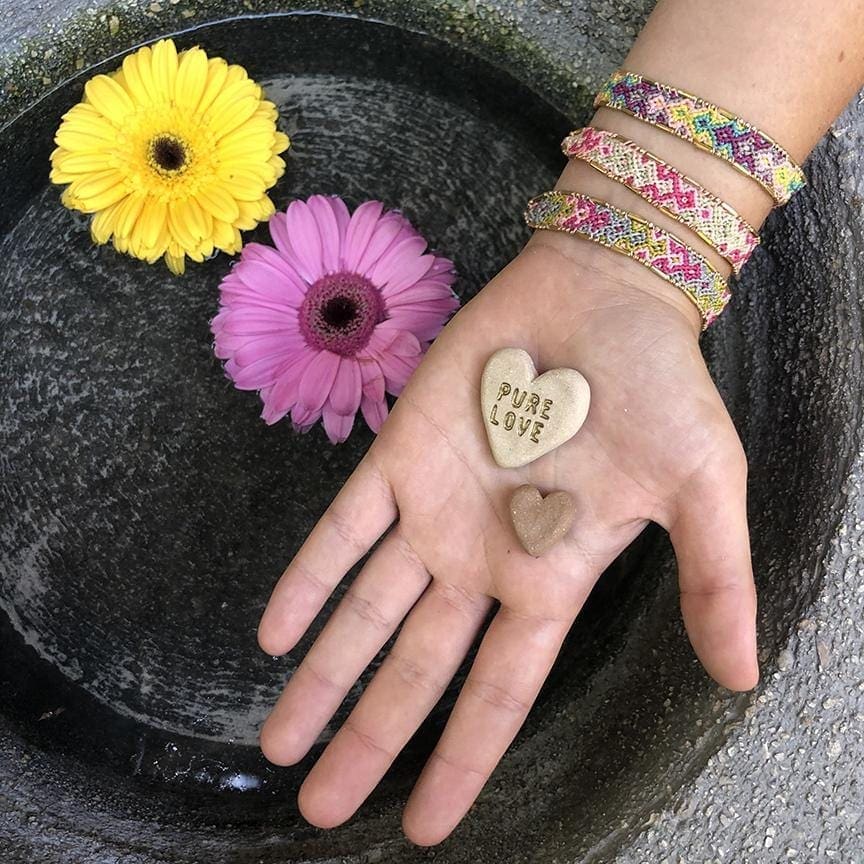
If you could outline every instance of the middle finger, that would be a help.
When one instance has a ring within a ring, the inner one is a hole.
[[[493,603],[487,595],[470,593],[453,585],[434,580],[407,619],[395,644],[345,723],[330,743],[302,785],[299,796],[300,809],[306,819],[319,827],[333,827],[348,819],[376,786],[394,759],[438,701],[467,653]]]

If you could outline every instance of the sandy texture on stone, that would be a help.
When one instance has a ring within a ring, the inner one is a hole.
[[[522,546],[532,557],[539,557],[563,539],[571,527],[575,514],[575,506],[572,498],[567,492],[561,491],[552,492],[544,498],[536,487],[526,484],[516,489],[511,498],[510,505],[510,513],[514,528]]]

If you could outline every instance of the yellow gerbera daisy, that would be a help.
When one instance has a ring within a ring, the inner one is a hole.
[[[179,54],[170,38],[126,57],[120,69],[110,75],[97,75],[85,84],[85,98],[65,114],[56,135],[50,178],[56,184],[69,184],[61,198],[66,207],[95,215],[90,225],[93,241],[102,245],[112,239],[116,250],[153,263],[163,256],[172,272],[183,273],[186,255],[199,262],[219,248],[231,255],[242,249],[240,230],[249,230],[275,212],[267,192],[284,172],[286,164],[279,155],[289,147],[289,138],[276,129],[277,110],[243,68],[212,57],[196,46]]]

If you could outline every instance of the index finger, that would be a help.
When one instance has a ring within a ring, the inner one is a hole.
[[[276,585],[258,627],[258,644],[269,654],[276,656],[288,652],[302,636],[342,578],[369,550],[396,518],[397,510],[391,486],[369,450],[315,526]]]
[[[679,499],[679,514],[669,530],[678,564],[682,615],[693,648],[706,670],[719,684],[733,690],[747,690],[756,686],[759,678],[756,625],[757,602],[751,558],[746,499],[746,464],[739,464],[738,469],[727,466],[722,470],[698,475]]]

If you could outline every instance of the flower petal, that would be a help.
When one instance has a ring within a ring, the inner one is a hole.
[[[291,413],[292,423],[296,431],[305,433],[321,418],[321,409],[310,409],[304,406],[299,401],[294,404]]]
[[[154,199],[146,202],[139,218],[139,236],[145,249],[155,247],[159,239],[160,234],[167,224],[167,203]]]
[[[305,351],[295,351],[282,354],[266,354],[259,357],[242,368],[237,362],[236,353],[232,361],[230,373],[235,385],[238,389],[251,390],[256,390],[272,384],[297,362],[305,356]],[[229,365],[226,364],[226,373]]]
[[[396,354],[401,356],[410,357],[422,353],[422,348],[417,338],[410,332],[400,328],[391,321],[387,320],[377,325],[370,338],[367,351],[378,360],[379,355],[388,354]]]
[[[136,226],[137,221],[146,203],[146,197],[139,193],[135,193],[128,196],[122,203],[118,211],[115,229],[115,236],[128,237],[131,235]]]
[[[262,416],[268,424],[272,424],[283,417],[297,404],[300,380],[314,357],[314,354],[306,352],[285,369],[265,395],[263,391],[261,395],[265,405]]]
[[[75,175],[103,171],[111,168],[110,161],[110,156],[107,151],[75,152],[59,149],[52,156],[52,163],[56,169],[66,175],[70,175],[70,179],[63,182],[71,182]]]
[[[92,239],[97,244],[102,244],[107,243],[113,233],[115,227],[117,214],[122,205],[122,201],[114,204],[98,212],[93,219],[90,226]]]
[[[233,274],[229,274],[220,285],[220,302],[225,308],[233,311],[241,309],[260,310],[271,310],[279,312],[290,311],[297,309],[281,299],[272,299],[256,291],[252,291],[240,281],[233,278]]]
[[[125,198],[129,192],[122,176],[112,168],[105,171],[87,175],[82,175],[68,187],[65,194],[69,200],[74,202],[76,207],[84,212],[95,212],[103,209]]]
[[[127,91],[113,79],[106,75],[97,75],[88,81],[85,87],[85,93],[88,100],[99,112],[116,126],[122,126],[127,116],[135,112],[135,106]]]
[[[251,307],[234,310],[226,310],[226,317],[220,321],[220,330],[228,334],[254,336],[269,334],[278,334],[289,343],[300,349],[305,344],[300,333],[296,316],[286,312],[281,312],[274,310]]]
[[[457,302],[442,309],[422,310],[394,310],[388,319],[396,327],[409,331],[420,341],[430,341],[436,337],[446,323],[450,313],[459,307]]]
[[[431,277],[441,274],[447,274],[455,280],[456,276],[455,269],[455,263],[450,259],[436,254],[435,261],[428,274]]]
[[[296,309],[302,304],[305,293],[304,286],[299,281],[294,279],[283,270],[273,266],[271,262],[246,256],[244,251],[244,258],[234,267],[232,274],[239,278],[248,289],[278,304],[282,304]]]
[[[310,282],[314,282],[323,275],[321,238],[314,215],[306,202],[295,200],[290,203],[285,213],[285,223],[289,239],[296,255],[306,266]]]
[[[356,272],[367,275],[387,248],[391,245],[392,241],[401,229],[398,220],[384,216],[378,221],[371,237],[356,267]]]
[[[427,244],[423,237],[409,236],[400,241],[369,270],[367,275],[374,283],[382,288],[382,294],[386,295],[387,286],[390,281],[399,277],[404,272],[406,267],[423,258],[429,257],[426,270],[432,265],[431,256],[422,256]]]
[[[269,223],[271,235],[279,251],[310,285],[324,274],[321,262],[321,241],[316,222],[305,203],[299,199],[291,202],[286,212],[275,214]]]
[[[223,58],[215,57],[208,59],[208,72],[205,88],[198,105],[198,113],[202,115],[210,108],[214,100],[224,91],[228,75],[228,64]]]
[[[332,444],[336,444],[344,442],[349,435],[353,427],[355,416],[354,412],[347,415],[341,415],[335,411],[329,403],[324,405],[322,412],[323,422],[328,438]]]
[[[235,199],[226,191],[221,188],[216,182],[207,187],[200,187],[196,195],[198,202],[215,218],[232,224],[240,215],[239,207]]]
[[[378,363],[384,376],[388,392],[398,395],[422,358],[422,347],[419,341],[412,333],[395,329],[393,325],[387,326],[388,322],[382,322],[374,331],[366,350]]]
[[[399,355],[384,355],[378,359],[385,377],[388,392],[396,396],[400,395],[404,387],[422,359],[420,354],[410,359]]]
[[[304,350],[305,345],[297,340],[291,333],[285,334],[278,333],[247,337],[244,345],[235,352],[234,359],[240,367],[244,368],[264,357],[273,357],[284,356]]]
[[[260,103],[259,99],[251,93],[232,100],[226,99],[222,102],[221,98],[215,102],[208,113],[208,124],[218,141],[216,149],[219,154],[225,158],[229,158],[237,150],[222,141],[232,132],[240,127],[254,115]]]
[[[277,250],[263,244],[253,242],[244,246],[244,258],[250,260],[256,260],[266,264],[287,277],[305,294],[306,284],[291,262],[282,255]]]
[[[347,271],[360,272],[358,264],[366,249],[383,209],[383,202],[376,200],[368,200],[359,205],[352,214],[346,231],[342,257],[343,266]]]
[[[394,236],[389,245],[383,250],[382,255],[387,256],[400,244],[406,240],[416,240],[418,237],[422,239],[422,235],[413,227],[408,219],[399,211],[394,211],[387,212],[386,217],[394,219],[400,226],[399,230]]]
[[[378,433],[388,414],[388,408],[386,400],[383,398],[379,400],[375,399],[364,398],[361,403],[361,412],[368,426],[374,433]]]
[[[377,361],[370,357],[359,357],[359,361],[362,383],[362,391],[364,399],[369,399],[375,401],[382,401],[385,397],[385,382],[383,374]]]
[[[308,411],[319,411],[327,399],[334,382],[340,363],[340,356],[325,350],[319,351],[307,368],[300,382],[298,398],[300,405]]]
[[[345,252],[347,231],[351,219],[351,215],[345,202],[341,197],[335,195],[330,197],[330,201],[338,227],[339,244],[338,269],[344,269],[345,265],[344,256]]]
[[[182,53],[180,57],[175,86],[175,101],[177,105],[192,114],[196,112],[207,82],[208,68],[208,59],[206,53],[196,46]]]
[[[337,374],[330,392],[328,401],[333,410],[340,415],[354,415],[358,410],[361,399],[363,386],[360,367],[360,363],[354,357],[341,357]]]
[[[330,203],[331,199],[323,195],[311,195],[307,200],[307,205],[317,225],[321,243],[321,261],[324,274],[338,272],[339,268],[340,235],[339,228],[334,211]]]
[[[178,70],[178,57],[175,44],[172,39],[162,39],[152,47],[151,61],[153,77],[158,92],[169,97],[173,97],[175,90],[175,83]]]
[[[386,304],[387,311],[420,305],[428,303],[455,302],[458,306],[459,300],[450,287],[441,283],[425,279],[412,285],[410,291],[403,291],[394,296],[388,297]]]
[[[396,295],[411,287],[427,273],[432,263],[434,255],[424,255],[412,258],[402,255],[398,263],[398,267],[391,274],[387,284],[382,288],[381,292],[386,301],[390,297]]]
[[[147,106],[156,101],[155,92],[153,86],[151,70],[151,50],[148,46],[144,46],[136,52],[125,57],[122,64],[123,76],[126,88],[134,101],[142,106]]]

